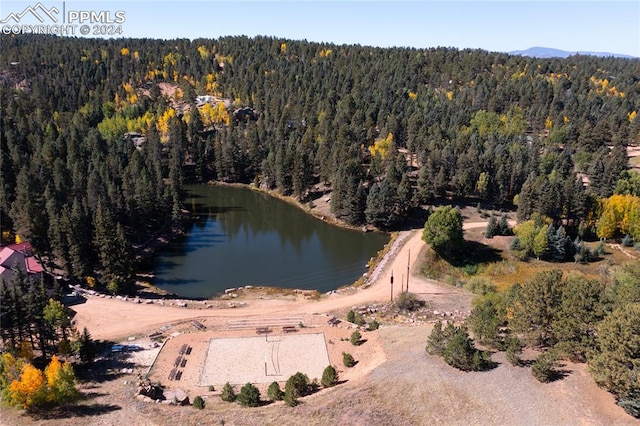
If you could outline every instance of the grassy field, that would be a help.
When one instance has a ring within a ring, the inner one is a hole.
[[[533,259],[526,261],[520,261],[511,254],[508,248],[511,241],[514,237],[495,237],[491,239],[484,238],[484,229],[472,229],[465,232],[465,239],[468,246],[465,250],[466,258],[458,264],[453,264],[440,257],[433,250],[428,249],[422,269],[426,277],[443,281],[458,287],[465,287],[470,290],[481,294],[487,286],[494,285],[498,291],[506,291],[516,283],[523,283],[530,279],[539,272],[552,269],[559,269],[566,273],[578,273],[590,278],[596,279],[609,275],[612,269],[634,259],[615,247],[606,246],[606,252],[596,261],[587,263],[565,262],[561,263],[544,261]],[[599,242],[589,242],[585,244],[594,251]],[[640,258],[640,252],[627,248],[627,252]]]

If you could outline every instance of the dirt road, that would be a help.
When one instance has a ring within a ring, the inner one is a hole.
[[[115,339],[173,322],[200,317],[223,320],[241,317],[259,317],[282,314],[307,314],[337,311],[369,303],[390,301],[391,293],[391,274],[394,278],[393,294],[395,299],[401,291],[407,287],[407,270],[409,269],[409,291],[420,295],[430,301],[435,309],[469,311],[472,295],[467,292],[421,277],[416,268],[421,251],[425,245],[421,238],[421,230],[412,230],[404,239],[404,243],[395,253],[391,252],[382,270],[368,288],[326,295],[317,300],[308,300],[300,297],[296,300],[264,299],[248,299],[244,307],[233,309],[190,309],[174,306],[160,306],[156,304],[139,304],[128,301],[90,296],[85,303],[73,306],[73,310],[77,313],[75,318],[79,330],[86,326],[94,338],[103,339]]]

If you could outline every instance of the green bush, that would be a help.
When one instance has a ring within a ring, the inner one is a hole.
[[[506,358],[509,363],[514,366],[522,366],[523,363],[520,357],[522,350],[522,344],[518,338],[513,336],[508,336],[505,340],[504,344],[506,349]]]
[[[538,356],[532,365],[531,371],[533,376],[539,381],[543,383],[548,383],[553,381],[557,379],[559,372],[555,369],[556,361],[556,355],[550,352],[545,352]]]
[[[270,399],[274,401],[278,401],[282,400],[284,396],[284,392],[281,389],[278,383],[274,381],[269,386],[267,390],[267,395]]]
[[[350,341],[354,346],[358,346],[362,344],[362,336],[360,332],[356,330],[351,334]]]
[[[631,393],[621,398],[617,401],[617,405],[623,408],[627,413],[636,418],[640,418],[640,395],[636,392],[631,392]]]
[[[297,372],[288,379],[285,385],[285,394],[287,391],[287,389],[291,389],[296,397],[306,396],[310,391],[310,382],[308,377],[305,373]]]
[[[370,331],[373,331],[378,329],[380,325],[378,321],[374,319],[369,325],[368,327]]]
[[[429,354],[434,355],[442,356],[451,337],[455,331],[455,328],[451,322],[447,323],[447,325],[444,329],[443,326],[442,321],[438,321],[434,326],[427,340],[426,350]]]
[[[441,355],[446,363],[454,367],[464,371],[483,371],[495,367],[495,363],[492,361],[488,352],[476,349],[465,326],[455,327],[451,322],[443,329],[441,321],[435,324],[428,340],[426,350],[433,355]]]
[[[345,367],[350,368],[354,366],[355,364],[355,360],[351,354],[344,352],[342,352],[343,358],[343,363]]]
[[[332,365],[328,365],[323,372],[321,382],[322,386],[326,388],[335,386],[338,382],[338,373]]]
[[[250,383],[246,383],[241,389],[237,399],[241,406],[248,407],[257,407],[260,403],[260,393],[257,387]]]
[[[228,382],[224,385],[221,395],[221,399],[226,402],[235,402],[237,397],[234,390],[232,385]]]
[[[413,311],[425,305],[424,301],[418,299],[414,293],[406,292],[402,292],[398,297],[396,303],[399,308],[406,311]]]
[[[497,289],[496,285],[492,283],[490,279],[486,277],[473,277],[468,280],[464,286],[466,289],[476,294],[485,295],[491,293],[496,293]]]
[[[298,401],[297,398],[293,392],[287,389],[284,393],[284,401],[287,406],[292,407],[298,405]]]
[[[193,401],[192,404],[192,406],[198,409],[204,409],[205,405],[205,403],[204,399],[200,396],[196,396]]]
[[[366,322],[362,314],[355,312],[351,309],[347,314],[347,321],[359,325],[357,326],[362,326],[366,324]]]

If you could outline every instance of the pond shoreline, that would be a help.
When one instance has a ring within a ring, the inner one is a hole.
[[[390,239],[378,252],[367,261],[367,272],[353,282],[339,287],[327,293],[350,288],[356,288],[367,282],[371,274],[393,244],[398,234],[397,232],[384,232],[372,227],[361,227],[350,225],[331,214],[325,215],[308,207],[293,197],[283,195],[275,191],[259,188],[252,184],[229,183],[214,181],[210,181],[201,185],[242,188],[268,195],[297,208],[307,214],[330,225],[340,228],[364,233],[371,232],[378,232],[387,234]],[[211,297],[185,297],[163,289],[152,284],[154,273],[148,269],[142,268],[137,275],[136,281],[137,293],[143,299],[180,299],[196,301],[211,300],[227,300],[224,290]],[[183,225],[179,230],[175,227],[169,232],[156,236],[153,242],[145,246],[145,253],[138,258],[142,262],[155,256],[163,250],[173,241],[185,235],[188,223],[193,220],[193,213],[185,215]],[[308,289],[294,289],[286,287],[268,287],[271,293],[282,295],[289,295],[292,291],[305,292],[316,292],[322,294],[318,290]],[[265,286],[256,286],[261,289]]]

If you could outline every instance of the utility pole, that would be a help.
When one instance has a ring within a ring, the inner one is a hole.
[[[394,282],[393,273],[393,269],[391,272],[390,282],[391,290],[391,302],[393,302],[393,280]]]
[[[407,271],[407,284],[406,291],[408,292],[409,285],[410,265],[410,250],[409,248],[408,254]]]

